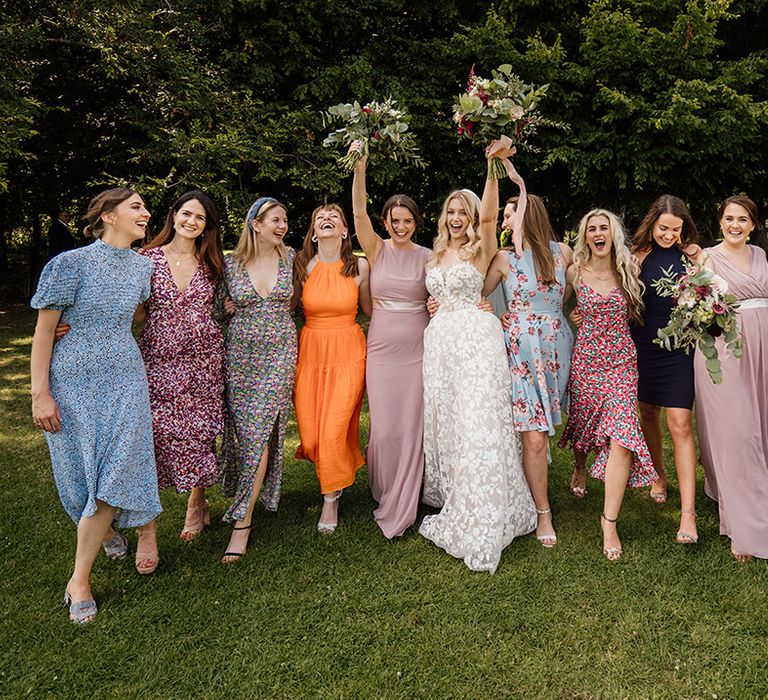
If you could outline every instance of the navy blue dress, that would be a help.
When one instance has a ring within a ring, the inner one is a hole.
[[[71,331],[54,345],[50,368],[50,391],[61,412],[61,432],[45,432],[50,451],[54,477],[63,506],[74,522],[96,513],[96,499],[118,508],[117,521],[122,526],[141,526],[154,519],[162,510],[159,500],[147,379],[143,361],[131,332],[132,318],[138,304],[149,297],[153,262],[131,250],[114,247],[97,240],[88,246],[65,252],[52,259],[43,270],[36,293],[31,302],[32,308],[62,310],[61,321],[72,326]]]
[[[668,324],[673,304],[672,298],[659,296],[653,286],[653,282],[663,276],[663,271],[671,267],[677,273],[685,273],[684,255],[679,247],[663,248],[652,239],[652,249],[643,261],[640,276],[646,288],[643,297],[645,326],[631,325],[631,333],[637,349],[638,381],[638,401],[663,407],[692,409],[694,398],[694,381],[693,354],[689,355],[682,349],[669,351],[653,343],[659,329]]]

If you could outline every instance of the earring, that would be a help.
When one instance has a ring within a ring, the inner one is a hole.
[[[343,240],[347,238],[347,234],[345,233],[341,235]]]
[[[311,241],[314,243],[316,243],[318,239],[317,240],[317,236],[313,234],[311,237]]]

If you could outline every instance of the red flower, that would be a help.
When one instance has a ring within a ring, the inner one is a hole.
[[[380,132],[377,130],[378,131],[374,132],[373,137],[374,140],[379,141],[381,140]]]
[[[702,285],[698,285],[694,287],[696,292],[700,298],[705,298],[710,292],[709,286]]]
[[[372,113],[372,109],[370,107],[366,106],[362,108],[362,112],[367,115],[369,115]]]
[[[720,315],[724,315],[726,312],[726,307],[721,304],[722,303],[717,302],[712,305],[712,310],[715,314]]]
[[[469,92],[471,88],[474,83],[474,81],[475,71],[474,73],[475,64],[473,64],[470,70],[468,78],[467,87],[467,91]]]
[[[457,128],[457,132],[458,136],[463,136],[465,131],[463,127],[462,128],[461,126]]]

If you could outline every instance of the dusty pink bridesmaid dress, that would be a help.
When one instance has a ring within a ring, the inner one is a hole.
[[[429,251],[420,246],[399,250],[386,240],[372,268],[370,280],[373,311],[368,332],[366,378],[371,424],[367,458],[369,478],[372,494],[378,505],[373,516],[386,538],[398,537],[415,522],[424,469],[423,440],[423,392],[422,379],[423,333],[429,321],[426,309],[425,265]]]
[[[753,254],[749,273],[744,273],[716,249],[707,249],[716,273],[727,281],[731,292],[741,301],[740,319],[743,347],[743,357],[737,360],[725,351],[721,338],[717,343],[723,374],[723,384],[713,384],[706,370],[704,357],[697,349],[695,359],[696,416],[701,457],[706,476],[705,493],[719,503],[720,533],[731,538],[734,550],[762,558],[768,558],[768,263],[765,252],[756,246],[747,246]]]

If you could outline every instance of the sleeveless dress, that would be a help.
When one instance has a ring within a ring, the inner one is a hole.
[[[373,310],[367,338],[366,381],[370,414],[370,433],[367,455],[368,472],[372,495],[378,504],[373,516],[386,538],[398,537],[415,522],[424,470],[423,437],[423,388],[422,379],[423,333],[429,321],[426,305],[425,267],[429,251],[421,246],[399,250],[386,240],[371,270],[370,281]]]
[[[752,257],[749,273],[745,273],[717,250],[707,250],[716,273],[725,279],[731,291],[742,304],[739,315],[743,354],[738,360],[725,351],[722,338],[716,340],[723,376],[723,384],[713,384],[707,372],[703,355],[697,350],[695,354],[696,414],[701,460],[706,474],[705,493],[719,503],[720,533],[731,538],[735,550],[768,560],[768,262],[762,249],[749,245]]]
[[[358,302],[358,288],[354,277],[343,277],[343,261],[327,263],[318,260],[304,284],[302,298],[306,321],[300,336],[294,395],[294,403],[300,439],[296,457],[314,462],[322,493],[327,494],[350,486],[355,480],[356,472],[365,462],[359,445],[359,422],[364,392],[366,347],[364,334],[356,321]]]
[[[510,396],[509,370],[501,325],[493,314],[478,309],[484,277],[470,262],[461,262],[445,270],[433,266],[426,275],[427,288],[441,305],[425,331],[423,368],[424,390],[425,470],[423,499],[426,504],[442,508],[439,514],[425,517],[419,530],[422,535],[465,563],[472,570],[494,572],[498,566],[502,551],[515,537],[534,531],[536,523],[535,508],[522,468],[519,440],[514,432]]]
[[[574,345],[569,383],[570,407],[567,424],[559,444],[583,453],[595,452],[595,459],[590,468],[591,476],[605,481],[605,468],[609,456],[611,439],[632,452],[632,458],[628,486],[635,487],[646,486],[659,480],[640,428],[636,405],[637,383],[638,378],[635,347],[630,334],[626,301],[620,289],[615,287],[606,298],[579,280],[577,284],[577,300],[582,319]]]
[[[640,279],[646,287],[643,296],[645,307],[643,326],[631,324],[631,333],[637,350],[638,384],[638,401],[663,407],[692,409],[694,397],[694,382],[693,355],[687,355],[683,349],[669,351],[653,343],[659,329],[668,324],[674,300],[670,298],[658,296],[652,283],[662,276],[662,271],[670,267],[677,273],[684,273],[684,255],[677,245],[667,248],[662,247],[653,239],[650,252],[642,262]]]
[[[99,239],[88,246],[61,253],[45,266],[31,304],[32,308],[62,310],[61,322],[71,324],[71,330],[54,345],[50,366],[50,392],[61,412],[61,432],[45,432],[51,456],[54,477],[62,504],[74,522],[95,514],[97,499],[117,508],[117,521],[122,526],[131,527],[145,525],[161,513],[154,455],[149,395],[145,367],[131,331],[133,316],[137,306],[149,296],[153,265],[151,261],[131,250],[108,245]]]
[[[177,288],[165,253],[158,247],[138,252],[154,262],[151,292],[146,304],[147,317],[140,334],[139,345],[147,373],[152,411],[153,430],[159,489],[174,486],[177,492],[187,492],[196,487],[206,488],[214,485],[220,478],[220,465],[214,449],[217,437],[224,431],[224,350],[221,329],[212,316],[216,285],[206,264],[199,263],[186,289],[182,292]]]
[[[277,282],[265,299],[255,290],[246,270],[230,255],[225,257],[225,293],[229,294],[236,308],[229,322],[226,338],[227,402],[230,416],[223,445],[224,476],[222,492],[234,500],[222,519],[228,522],[242,520],[247,512],[255,478],[264,449],[269,448],[268,461],[261,499],[265,509],[273,511],[277,509],[281,493],[283,450],[292,394],[297,353],[297,337],[295,324],[290,314],[290,303],[293,291],[292,278],[294,251],[288,248],[288,264],[279,261]]]
[[[555,427],[563,422],[562,412],[567,409],[567,391],[573,341],[573,334],[563,314],[563,301],[566,285],[564,260],[558,243],[551,240],[550,249],[554,258],[556,282],[545,286],[537,278],[532,251],[525,248],[522,255],[509,251],[509,272],[505,282],[508,296],[511,327],[504,333],[512,382],[512,405],[515,430],[547,432],[551,436],[555,434]]]

